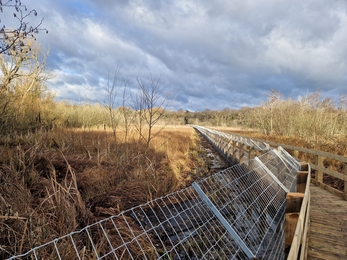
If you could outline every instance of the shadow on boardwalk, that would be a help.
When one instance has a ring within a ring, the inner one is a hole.
[[[315,185],[311,184],[310,190],[311,194],[310,232],[308,250],[308,259],[326,260],[329,259],[347,259],[347,201]]]

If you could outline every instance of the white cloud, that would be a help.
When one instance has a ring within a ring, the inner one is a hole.
[[[235,107],[260,103],[264,92],[276,89],[285,95],[299,94],[301,90],[312,91],[319,89],[328,93],[346,93],[347,73],[346,63],[347,53],[347,1],[302,0],[240,0],[230,1],[220,0],[208,1],[186,0],[169,1],[147,0],[120,0],[115,2],[90,0],[60,1],[39,0],[29,5],[36,5],[40,15],[44,17],[44,26],[50,31],[48,35],[39,34],[39,40],[50,46],[51,52],[48,63],[58,74],[57,80],[50,82],[51,86],[60,90],[61,95],[84,95],[92,97],[94,89],[96,93],[108,75],[113,73],[118,63],[124,77],[134,80],[138,77],[148,79],[150,74],[157,76],[162,75],[162,83],[171,89],[177,89],[177,107],[184,107],[184,101],[192,109]]]

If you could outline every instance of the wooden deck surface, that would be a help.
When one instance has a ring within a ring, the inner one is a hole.
[[[315,259],[319,260],[340,259],[347,259],[347,201],[315,185],[311,184],[310,188],[311,196],[310,228],[308,251],[308,259],[312,260]]]

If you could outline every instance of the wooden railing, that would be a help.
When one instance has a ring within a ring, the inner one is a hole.
[[[310,173],[311,171],[309,163],[303,162],[301,164],[301,171],[298,172],[297,185],[297,192],[293,193],[293,192],[287,194],[286,207],[286,219],[285,242],[286,247],[289,251],[287,259],[290,260],[305,259],[307,258],[309,226],[310,204]]]
[[[267,141],[255,138],[251,139],[260,143],[266,143],[273,147],[281,146],[287,151],[295,158],[301,160],[307,161],[310,165],[311,170],[312,174],[311,182],[322,188],[327,190],[332,193],[335,194],[344,199],[347,200],[347,157],[339,155],[321,151],[294,146],[281,144],[269,141]],[[337,188],[330,185],[333,179],[338,180],[343,183],[343,189],[335,189]],[[338,166],[342,169],[339,171],[334,170],[336,169],[331,169],[333,165]],[[247,138],[240,135],[230,134],[233,136],[237,136]]]

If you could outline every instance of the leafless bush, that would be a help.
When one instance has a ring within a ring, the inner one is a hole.
[[[297,101],[290,99],[284,100],[278,92],[271,92],[267,101],[260,106],[252,109],[252,117],[258,128],[261,129],[264,134],[269,135],[271,134],[283,136],[296,136],[311,141],[318,141],[319,138],[332,138],[341,135],[346,135],[347,131],[346,124],[346,108],[344,105],[344,97],[341,98],[338,106],[329,98],[322,98],[319,92],[299,98]]]

